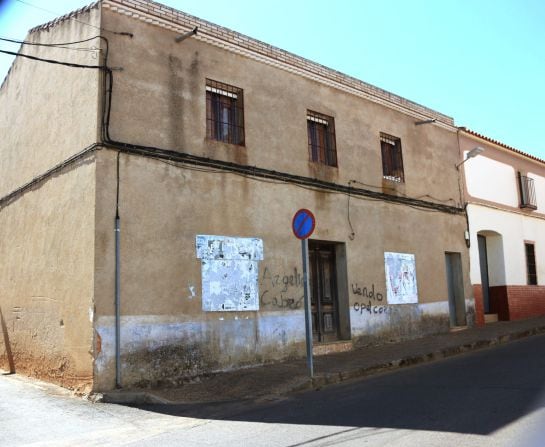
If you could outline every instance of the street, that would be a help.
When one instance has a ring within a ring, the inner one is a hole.
[[[133,408],[110,404],[92,403],[73,397],[59,388],[15,376],[0,376],[0,446],[38,445],[43,446],[75,445],[196,446],[415,446],[538,446],[545,437],[545,413],[543,395],[545,380],[545,336],[536,336],[497,347],[352,382],[294,395],[267,402],[235,402],[211,405],[149,405]]]

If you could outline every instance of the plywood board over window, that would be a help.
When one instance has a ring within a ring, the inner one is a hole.
[[[201,261],[202,295],[202,311],[252,311],[259,310],[258,268],[258,261],[263,260],[263,243],[261,239],[208,235],[196,235],[196,255]]]

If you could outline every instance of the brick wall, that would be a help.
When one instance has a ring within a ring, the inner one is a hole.
[[[545,286],[496,286],[490,288],[489,294],[490,298],[490,313],[497,314],[500,321],[505,321],[516,320],[538,316],[545,315]],[[484,309],[482,287],[479,283],[473,286],[473,291],[475,299],[476,323],[478,326],[484,324]]]
[[[545,286],[507,286],[507,291],[510,319],[515,320],[537,316],[541,315],[545,315]]]

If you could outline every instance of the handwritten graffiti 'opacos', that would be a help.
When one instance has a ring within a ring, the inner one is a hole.
[[[353,306],[354,311],[363,314],[364,311],[366,311],[370,314],[386,314],[391,312],[391,307],[387,306],[378,306],[372,304],[370,299],[367,304],[363,303],[355,302]]]

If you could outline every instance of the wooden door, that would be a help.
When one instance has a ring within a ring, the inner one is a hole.
[[[335,254],[335,246],[332,244],[318,243],[313,241],[309,241],[309,262],[311,297],[311,306],[313,326],[313,337],[315,341],[319,342],[338,341],[339,326],[337,286]]]

